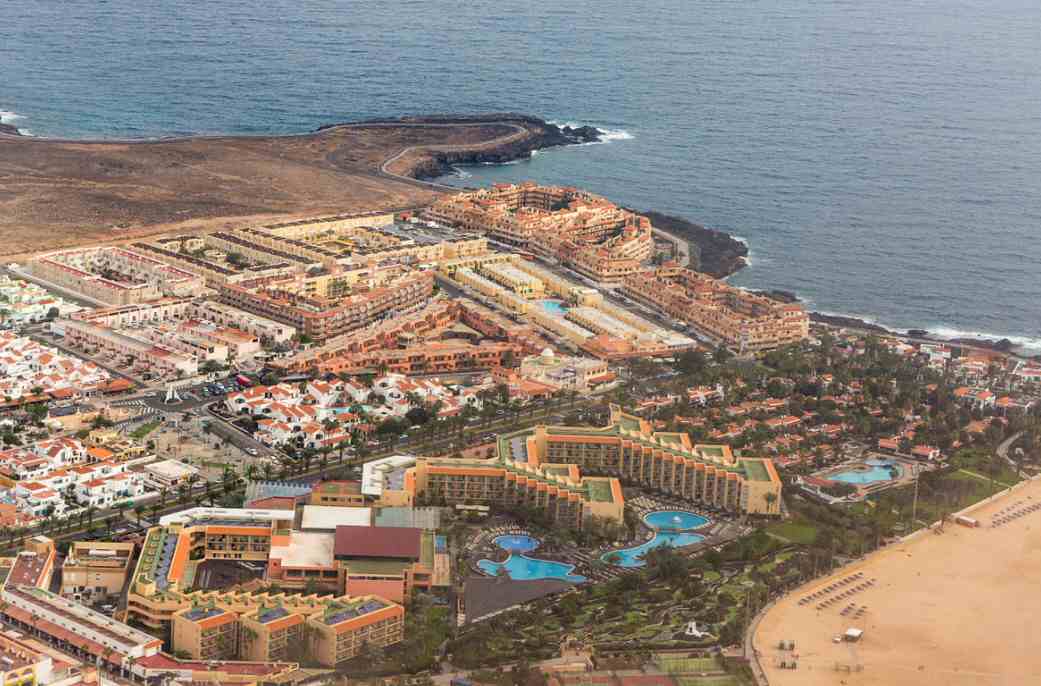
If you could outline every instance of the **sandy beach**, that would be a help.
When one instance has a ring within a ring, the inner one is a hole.
[[[942,534],[926,531],[792,592],[767,612],[756,630],[755,645],[771,686],[877,685],[1016,686],[1041,683],[1041,636],[1035,630],[1041,607],[1038,579],[1041,575],[1041,481],[1032,481],[973,509],[968,515],[979,520],[980,528],[969,528],[948,522]],[[833,638],[853,627],[864,631],[861,641],[835,643]],[[817,605],[842,593],[848,594],[820,610]],[[781,641],[795,641],[795,650],[778,650]],[[780,661],[797,662],[797,669],[781,669]],[[993,526],[994,517],[1009,516],[1009,523]],[[799,603],[815,592],[819,595],[809,602]],[[852,604],[853,608],[844,616],[840,613]]]

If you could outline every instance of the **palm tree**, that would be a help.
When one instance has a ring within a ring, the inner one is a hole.
[[[160,500],[160,507],[165,507],[166,501],[169,494],[169,488],[164,486],[164,487],[160,488],[159,492]]]
[[[764,495],[764,499],[767,505],[767,512],[770,513],[773,511],[773,506],[777,499],[777,495],[772,492],[768,492]]]
[[[239,478],[234,469],[226,466],[223,471],[222,476],[222,489],[226,495],[230,495],[235,489],[238,483]]]
[[[137,525],[140,525],[142,512],[143,513],[147,507],[143,504],[139,503],[134,506],[133,511],[135,515]]]

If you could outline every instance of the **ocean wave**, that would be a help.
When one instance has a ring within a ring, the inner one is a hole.
[[[866,323],[883,327],[899,335],[911,329],[920,329],[928,332],[929,337],[942,340],[967,339],[998,341],[1006,339],[1012,343],[1015,348],[1025,351],[1041,351],[1041,337],[1035,337],[962,330],[940,325],[934,326],[897,326],[884,322],[873,316],[844,312],[814,309],[812,300],[798,295],[808,311],[816,311],[823,315],[856,319]]]
[[[6,124],[11,125],[18,121],[25,119],[25,116],[12,111],[4,110],[0,110],[0,124]],[[35,136],[30,130],[16,126],[18,133],[24,136]]]
[[[472,178],[473,175],[469,172],[465,171],[462,167],[452,166],[452,175],[458,178],[462,178],[463,179],[468,178]]]
[[[595,124],[590,124],[568,121],[563,122],[557,121],[549,121],[548,123],[561,127],[580,128],[584,126],[592,126],[598,129],[601,133],[600,140],[597,141],[579,144],[580,145],[593,145],[604,144],[615,141],[624,140],[630,140],[636,138],[633,134],[624,129],[614,129]]]
[[[934,337],[944,339],[956,339],[960,338],[998,341],[1006,338],[1015,346],[1026,349],[1041,350],[1041,338],[1026,336],[961,330],[945,326],[934,326],[930,327],[922,327]]]

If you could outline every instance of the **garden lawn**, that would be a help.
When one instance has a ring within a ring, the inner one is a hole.
[[[815,541],[817,534],[817,529],[813,524],[803,521],[787,521],[773,524],[766,527],[766,532],[769,534],[796,544],[809,545]]]

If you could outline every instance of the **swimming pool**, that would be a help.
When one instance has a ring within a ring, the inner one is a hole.
[[[851,469],[827,475],[824,478],[856,485],[862,485],[893,480],[899,477],[901,470],[898,464],[888,460],[874,459],[867,459],[864,464],[869,468],[865,469]],[[893,476],[890,468],[895,468],[897,476]]]
[[[690,512],[674,510],[667,510],[650,513],[644,517],[644,522],[656,532],[653,538],[638,546],[607,552],[601,556],[601,560],[620,567],[633,568],[645,566],[642,556],[649,551],[662,546],[683,547],[702,541],[706,537],[690,531],[704,526],[709,523],[708,518]]]
[[[558,300],[541,300],[541,305],[546,312],[555,316],[563,317],[567,311],[568,308],[564,305],[564,303]]]
[[[532,537],[521,535],[503,535],[492,540],[496,545],[510,553],[506,561],[502,563],[485,560],[478,561],[477,566],[483,572],[491,576],[497,576],[501,567],[505,569],[511,579],[516,580],[556,579],[577,583],[586,581],[585,576],[570,574],[575,565],[529,557],[523,554],[537,548],[541,542]]]
[[[650,528],[658,530],[672,530],[685,531],[698,528],[707,524],[709,520],[704,517],[690,512],[667,510],[650,513],[644,517],[644,521]]]

